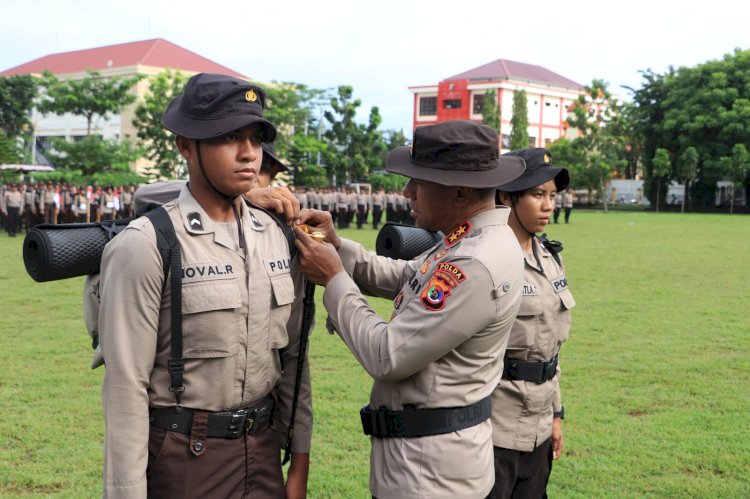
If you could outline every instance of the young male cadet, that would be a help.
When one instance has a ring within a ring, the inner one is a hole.
[[[361,364],[374,379],[369,405],[360,412],[365,434],[372,435],[370,491],[379,498],[485,498],[494,482],[490,396],[501,377],[503,352],[520,302],[523,280],[523,257],[508,223],[509,208],[494,206],[495,186],[517,178],[524,170],[523,159],[499,157],[497,133],[490,127],[468,121],[451,121],[416,129],[412,146],[395,149],[386,161],[388,171],[411,177],[403,192],[411,204],[411,214],[420,228],[444,232],[444,240],[412,261],[400,261],[376,256],[355,242],[338,238],[328,213],[302,211],[301,220],[320,227],[331,244],[319,244],[298,230],[301,269],[314,282],[326,286],[323,300],[332,325]],[[361,292],[394,300],[394,310],[389,322],[375,314]]]
[[[101,270],[99,332],[106,370],[102,393],[106,426],[104,483],[104,497],[284,497],[304,497],[312,420],[308,371],[304,373],[296,424],[292,463],[285,488],[281,472],[280,449],[286,435],[296,369],[281,370],[281,357],[286,366],[296,366],[301,313],[297,261],[290,258],[289,246],[280,228],[263,211],[250,208],[240,199],[255,183],[262,159],[261,142],[273,140],[277,131],[263,116],[264,91],[248,82],[223,75],[197,74],[188,81],[183,94],[171,102],[161,121],[176,137],[177,146],[188,164],[189,180],[177,200],[164,205],[182,251],[181,310],[172,311],[170,280],[165,278],[152,222],[144,216],[134,221],[105,248]],[[172,342],[173,318],[182,316],[182,362],[169,361],[177,349]]]

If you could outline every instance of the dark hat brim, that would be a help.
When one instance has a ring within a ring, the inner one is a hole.
[[[273,153],[269,151],[264,147],[263,152],[264,156],[268,156],[270,161],[276,165],[279,171],[284,172],[289,171],[289,167],[284,163]]]
[[[277,133],[276,129],[272,123],[264,118],[256,115],[248,114],[227,117],[209,120],[197,120],[186,116],[180,112],[180,106],[183,96],[179,96],[172,100],[161,119],[163,126],[173,133],[189,139],[204,140],[216,138],[244,127],[255,124],[259,125],[263,133],[262,142],[274,142]]]
[[[505,192],[521,192],[543,184],[551,180],[555,180],[556,189],[559,193],[569,185],[569,173],[567,169],[560,167],[548,166],[539,169],[537,172],[529,176],[522,176],[513,181],[499,186],[498,190]]]
[[[403,146],[392,151],[387,158],[386,167],[387,171],[400,174],[414,179],[427,181],[446,186],[460,186],[474,188],[492,188],[502,184],[510,182],[522,175],[525,170],[525,164],[522,158],[500,156],[497,160],[497,167],[483,170],[453,170],[430,168],[414,162],[412,158],[409,146]]]

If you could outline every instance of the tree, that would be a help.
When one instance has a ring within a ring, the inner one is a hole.
[[[84,176],[92,176],[98,173],[119,172],[129,171],[129,163],[136,160],[141,154],[140,150],[128,141],[118,142],[114,140],[105,140],[98,136],[88,136],[74,142],[69,142],[63,139],[54,140],[53,150],[48,153],[58,169],[75,171],[79,171]]]
[[[324,116],[332,127],[323,134],[329,145],[326,152],[326,161],[329,177],[340,183],[348,183],[368,175],[374,170],[382,169],[383,159],[382,154],[385,149],[385,145],[381,132],[377,129],[382,120],[378,107],[372,107],[367,124],[357,124],[354,119],[358,107],[362,104],[359,99],[353,100],[353,90],[351,86],[340,86],[336,97],[330,99],[331,110],[325,111]]]
[[[695,147],[690,146],[685,149],[680,157],[680,160],[677,166],[676,176],[684,183],[684,192],[681,209],[681,212],[684,213],[689,195],[689,189],[690,183],[696,180],[699,157]]]
[[[735,197],[734,192],[737,187],[744,187],[750,167],[750,154],[744,144],[736,144],[732,149],[732,155],[728,158],[722,158],[723,162],[726,166],[727,175],[732,183],[730,202],[730,213],[733,213],[734,201]]]
[[[656,212],[659,212],[659,202],[661,197],[661,180],[668,176],[671,170],[671,162],[668,151],[662,148],[658,148],[655,153],[652,163],[653,167],[653,175],[657,182],[656,195]]]
[[[7,137],[17,137],[27,130],[30,125],[29,117],[38,88],[36,79],[30,75],[18,75],[7,77],[0,77],[0,131]]]
[[[137,138],[146,158],[153,163],[148,169],[148,176],[153,177],[180,178],[186,174],[186,163],[177,148],[173,134],[164,128],[161,122],[161,118],[171,100],[181,93],[188,78],[179,71],[166,70],[149,81],[149,92],[135,110],[135,116],[132,122],[137,131]]]
[[[276,126],[278,133],[275,143],[277,155],[288,160],[291,164],[291,170],[295,185],[309,187],[323,187],[328,185],[326,171],[321,161],[328,149],[328,145],[323,139],[323,125],[322,121],[323,107],[327,105],[330,96],[328,90],[313,89],[301,84],[290,82],[274,82],[266,87],[268,97],[264,116]]]
[[[511,123],[512,127],[510,137],[510,146],[511,150],[529,148],[528,120],[527,96],[525,90],[518,90],[514,92],[513,101]]]
[[[482,111],[483,122],[484,124],[493,128],[500,134],[501,130],[501,122],[500,109],[497,102],[497,89],[488,89],[484,95],[484,105]]]
[[[137,75],[131,78],[110,77],[105,79],[97,71],[87,70],[87,76],[79,80],[60,80],[48,70],[43,73],[44,98],[37,106],[41,113],[52,113],[60,115],[68,113],[85,117],[87,121],[87,136],[91,136],[93,120],[96,115],[106,120],[110,114],[119,112],[124,107],[134,102],[137,97],[131,91],[132,87],[139,81],[144,78],[144,75]]]
[[[627,168],[626,147],[629,143],[623,132],[624,126],[621,116],[621,106],[608,89],[608,83],[595,79],[590,86],[584,86],[585,92],[572,104],[571,115],[566,119],[569,125],[579,130],[580,136],[573,141],[584,151],[584,164],[577,165],[577,171],[573,172],[586,182],[590,194],[595,188],[602,199],[604,211],[607,211],[607,200],[604,195],[605,189],[615,169]]]

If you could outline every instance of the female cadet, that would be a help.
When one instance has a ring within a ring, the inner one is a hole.
[[[561,456],[563,448],[561,421],[564,416],[560,393],[558,355],[562,343],[567,340],[571,323],[570,310],[575,303],[568,287],[559,253],[561,246],[536,235],[548,224],[555,205],[556,193],[565,189],[570,181],[567,169],[552,166],[550,152],[543,148],[531,148],[511,152],[506,155],[522,157],[526,163],[526,172],[517,179],[498,188],[499,201],[512,209],[509,224],[516,236],[525,256],[524,286],[521,305],[510,335],[505,356],[502,379],[494,391],[492,405],[493,442],[495,459],[495,483],[490,498],[546,497],[546,488],[553,460]]]

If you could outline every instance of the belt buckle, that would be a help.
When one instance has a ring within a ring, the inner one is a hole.
[[[247,411],[243,409],[231,412],[231,417],[229,425],[229,429],[234,437],[238,436],[242,433],[246,434],[247,432],[246,428],[247,424]]]

